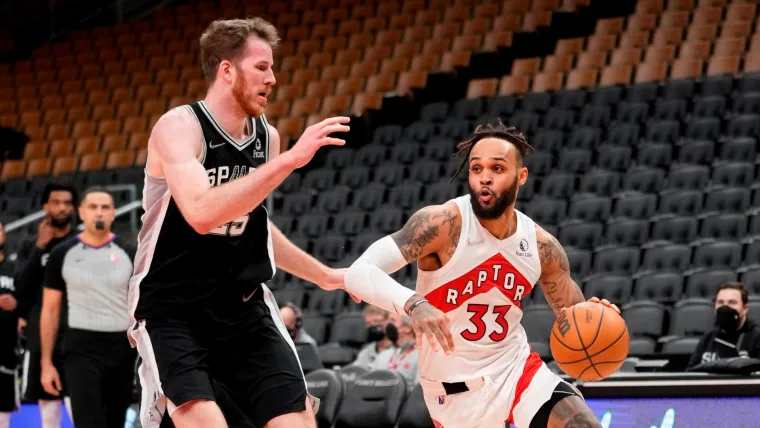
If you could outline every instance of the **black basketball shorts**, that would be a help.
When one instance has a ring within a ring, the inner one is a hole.
[[[7,361],[5,365],[0,361],[0,412],[14,412],[20,408],[20,395],[18,377],[18,371],[16,367],[16,361]]]
[[[268,289],[262,286],[248,301],[229,302],[223,318],[206,311],[191,314],[183,319],[142,319],[130,334],[137,344],[141,359],[138,371],[142,388],[140,418],[144,428],[158,427],[165,414],[192,400],[201,399],[216,400],[230,427],[262,427],[270,420],[281,415],[305,410],[307,394],[305,379],[294,347],[280,318],[277,305]]]

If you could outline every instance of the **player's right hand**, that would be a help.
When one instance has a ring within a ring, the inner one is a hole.
[[[429,303],[425,302],[415,307],[411,312],[410,316],[413,321],[413,328],[415,333],[417,349],[421,351],[423,335],[427,337],[429,345],[434,352],[437,351],[439,343],[446,355],[450,355],[454,350],[453,338],[450,329],[450,320],[446,317],[444,313]]]
[[[54,396],[59,396],[62,389],[60,377],[58,371],[52,363],[44,363],[44,361],[41,365],[41,378],[40,380],[44,390],[48,393]]]
[[[334,145],[341,146],[345,144],[344,140],[337,138],[328,137],[329,134],[340,132],[347,132],[351,129],[346,124],[350,123],[350,118],[346,117],[332,117],[326,119],[307,128],[301,137],[289,152],[295,161],[296,168],[300,168],[309,163],[319,148],[328,145]]]
[[[36,242],[36,246],[41,249],[45,248],[52,239],[55,231],[52,225],[52,222],[48,216],[39,223],[38,229],[38,233]]]

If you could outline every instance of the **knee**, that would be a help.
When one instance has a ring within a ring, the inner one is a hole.
[[[198,399],[189,401],[176,408],[170,415],[174,425],[178,428],[200,428],[204,427],[217,428],[227,428],[227,425],[219,407],[215,402],[207,399]]]

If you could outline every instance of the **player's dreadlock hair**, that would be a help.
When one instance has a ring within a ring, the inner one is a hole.
[[[521,166],[525,155],[534,151],[533,147],[529,145],[523,133],[518,131],[516,127],[504,125],[500,118],[495,126],[491,124],[482,125],[478,125],[474,132],[473,137],[457,145],[457,152],[451,157],[455,158],[464,154],[464,158],[456,172],[449,182],[453,182],[458,176],[467,164],[472,149],[477,142],[486,138],[493,138],[502,139],[511,143],[517,148],[517,155],[518,161]]]

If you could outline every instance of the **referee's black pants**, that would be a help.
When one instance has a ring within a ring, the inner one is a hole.
[[[67,352],[64,363],[74,425],[78,428],[124,428],[126,412],[132,401],[132,393],[136,352],[129,344],[126,332],[97,332],[70,328],[66,335]]]

